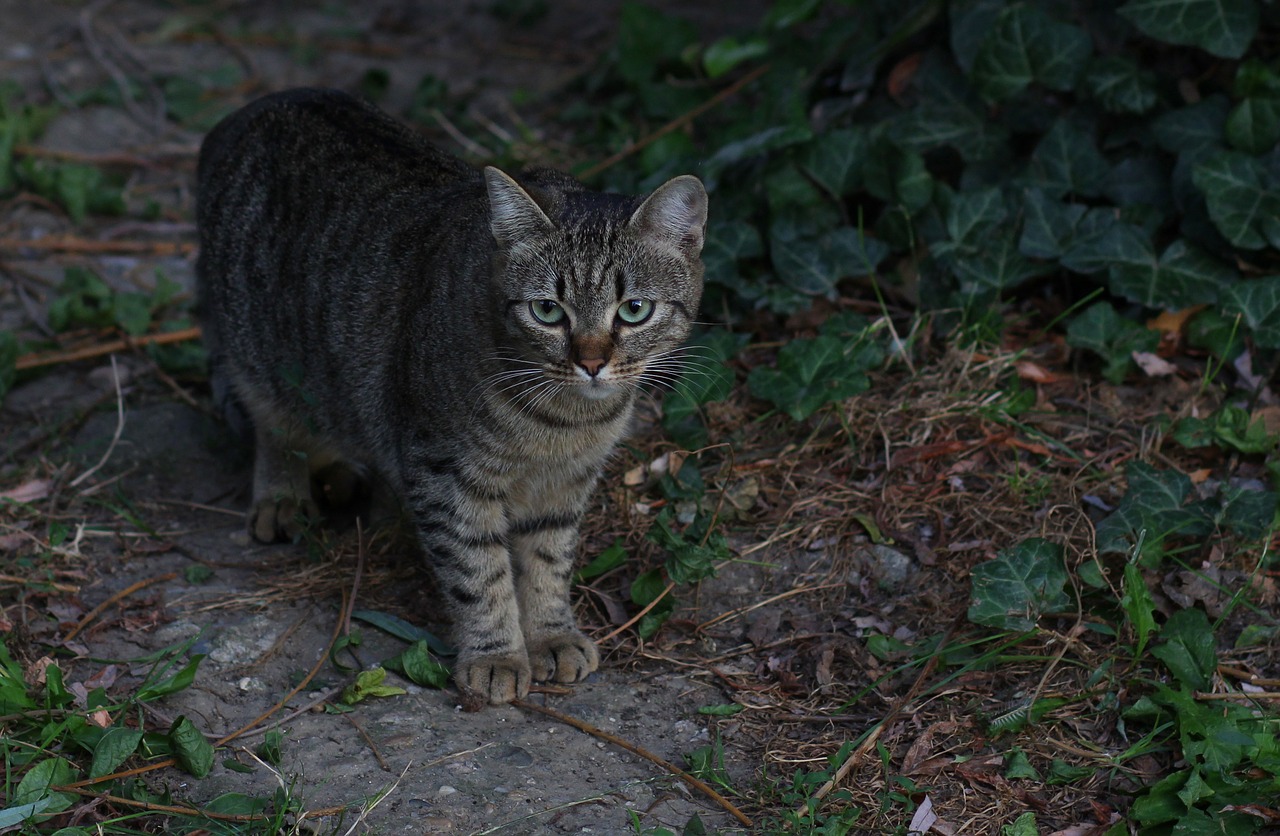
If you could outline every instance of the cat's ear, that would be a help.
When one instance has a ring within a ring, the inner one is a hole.
[[[528,193],[509,176],[495,167],[489,166],[483,170],[489,199],[491,229],[495,239],[501,246],[509,246],[528,236],[549,231],[552,225],[546,214]]]
[[[630,221],[632,227],[650,235],[656,236],[676,247],[690,259],[697,259],[703,246],[707,216],[707,195],[702,183],[695,176],[683,175],[670,180],[653,192],[634,213]]]

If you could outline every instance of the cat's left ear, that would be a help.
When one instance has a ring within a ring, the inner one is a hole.
[[[708,199],[702,183],[695,176],[683,175],[670,180],[653,192],[634,213],[629,222],[632,227],[648,234],[656,236],[673,245],[691,260],[698,257],[704,244]]]
[[[507,247],[526,237],[549,231],[553,225],[539,205],[515,180],[495,167],[489,166],[483,170],[489,199],[491,231],[500,245]]]

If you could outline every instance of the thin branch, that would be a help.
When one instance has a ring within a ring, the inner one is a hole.
[[[116,358],[114,354],[110,357],[117,403],[117,424],[112,438],[107,448],[98,462],[79,476],[70,482],[70,487],[74,488],[78,487],[99,470],[107,463],[120,439],[126,422],[123,397]]]
[[[584,171],[579,175],[581,179],[589,179],[639,151],[666,135],[682,127],[735,94],[748,84],[762,76],[770,69],[770,64],[765,64],[757,68],[722,90],[700,105],[672,120],[650,134]]]
[[[614,745],[618,746],[665,769],[706,795],[717,803],[746,827],[752,827],[752,820],[748,817],[731,802],[708,785],[671,763],[640,747],[577,718],[548,707],[517,699],[510,703],[516,707],[543,714]]]
[[[113,604],[144,588],[155,584],[177,579],[177,573],[167,573],[162,575],[139,581],[120,591],[111,596],[88,613],[68,633],[62,640],[64,644],[73,640],[91,622],[99,615]]]
[[[80,361],[118,352],[134,347],[148,345],[161,345],[187,341],[200,338],[201,330],[198,326],[177,331],[130,337],[71,351],[57,352],[46,354],[29,354],[21,356],[15,361],[15,368],[19,370]]]
[[[0,252],[40,251],[47,252],[62,252],[83,254],[148,255],[165,256],[188,255],[196,251],[197,245],[193,242],[98,241],[69,235],[47,235],[37,239],[0,238]]]

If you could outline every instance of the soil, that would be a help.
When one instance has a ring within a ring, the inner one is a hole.
[[[211,413],[202,386],[171,381],[141,352],[124,352],[118,358],[60,365],[14,388],[3,404],[3,488],[27,477],[33,459],[44,460],[55,484],[46,505],[67,528],[61,564],[79,595],[7,609],[30,648],[54,641],[95,606],[142,582],[96,617],[72,643],[71,683],[97,676],[126,690],[147,675],[151,665],[132,661],[189,641],[189,654],[205,654],[193,687],[153,704],[147,724],[161,729],[183,714],[214,740],[264,715],[321,658],[342,616],[342,591],[355,596],[354,607],[395,613],[418,625],[442,632],[428,575],[408,548],[384,538],[360,547],[351,528],[332,531],[321,544],[265,547],[250,543],[243,529],[250,453]],[[388,72],[387,108],[402,111],[420,77],[433,73],[496,123],[512,125],[511,92],[536,100],[557,92],[611,44],[620,4],[598,0],[557,3],[534,25],[503,22],[482,2],[333,4],[239,3],[184,5],[158,2],[32,3],[5,0],[0,3],[0,72],[21,87],[20,99],[74,101],[86,90],[111,91],[113,70],[195,74],[237,63],[259,82],[243,96],[296,85],[355,87],[367,69]],[[645,825],[681,829],[696,813],[711,832],[734,832],[737,823],[707,799],[645,760],[548,717],[512,706],[462,712],[455,691],[420,688],[391,674],[406,695],[365,700],[349,715],[306,710],[284,721],[283,759],[274,770],[249,755],[262,736],[250,733],[223,749],[211,775],[198,781],[175,769],[147,776],[148,785],[198,804],[229,792],[268,796],[283,784],[310,810],[352,805],[339,832],[360,817],[357,833],[630,833],[632,810]],[[5,209],[3,235],[28,237],[71,232],[88,237],[195,239],[190,225],[193,155],[201,135],[154,119],[155,90],[147,89],[133,107],[90,103],[60,111],[38,143],[41,149],[78,154],[152,154],[159,164],[131,172],[130,201],[154,200],[159,220],[139,228],[92,218],[79,228],[41,201],[16,201]],[[566,693],[531,696],[676,763],[711,739],[699,706],[727,702],[715,679],[639,652],[637,642],[619,639],[605,645],[602,670]],[[0,284],[0,328],[31,335],[67,265],[87,264],[117,289],[149,289],[157,271],[191,291],[192,255],[57,255],[21,250],[2,254],[9,279]],[[685,616],[707,620],[752,600],[762,581],[759,569],[726,571]],[[750,19],[754,4],[671,4],[710,34]],[[403,650],[404,642],[356,622],[363,642],[339,657],[346,666],[370,666]],[[286,716],[351,681],[350,673],[325,663],[318,677],[274,716]],[[585,552],[638,532],[602,498]],[[759,752],[728,743],[726,769],[733,786],[749,789],[759,777]],[[217,21],[218,37],[170,37],[172,31],[208,32],[190,24],[203,16]],[[600,636],[615,626],[584,600],[583,619]],[[521,116],[533,131],[554,131],[531,114]],[[628,452],[612,477],[643,459]],[[291,45],[245,34],[289,34]],[[642,429],[634,445],[642,450],[657,438]],[[253,767],[248,774],[225,767],[226,759]]]

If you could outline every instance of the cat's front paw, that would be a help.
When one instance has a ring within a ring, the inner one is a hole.
[[[580,681],[596,670],[599,664],[599,653],[593,642],[578,630],[542,637],[529,643],[529,660],[535,680],[568,683]]]
[[[282,496],[259,500],[254,503],[249,515],[249,531],[256,540],[263,543],[294,540],[305,531],[314,522],[320,518],[320,513],[316,503],[309,498],[301,498],[293,496]]]
[[[523,652],[497,655],[485,655],[469,657],[463,652],[454,668],[455,682],[466,698],[484,700],[493,705],[501,705],[527,695],[531,682],[529,661]]]

